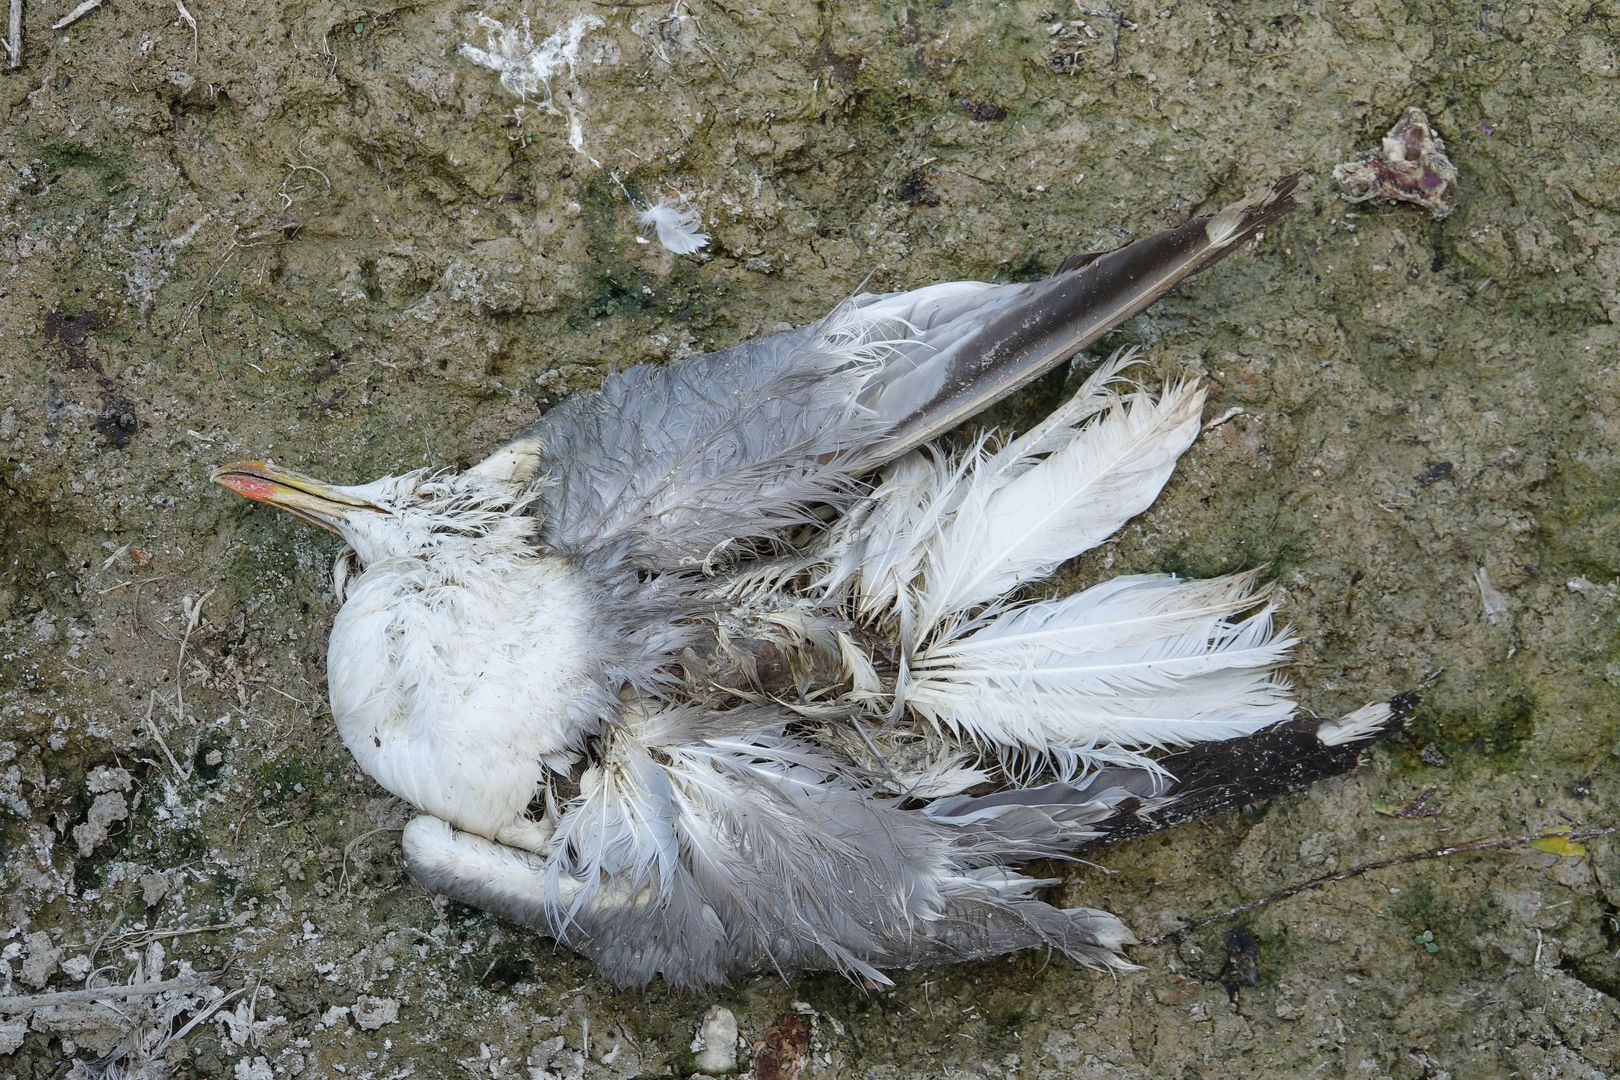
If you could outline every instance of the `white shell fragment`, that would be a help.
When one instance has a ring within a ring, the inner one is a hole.
[[[713,1076],[727,1075],[736,1071],[739,1028],[735,1015],[723,1006],[716,1005],[708,1009],[693,1041],[694,1064],[700,1073]]]
[[[1490,625],[1498,625],[1509,610],[1509,605],[1502,593],[1493,585],[1484,565],[1476,566],[1474,577],[1475,583],[1481,595],[1484,617]]]
[[[1335,166],[1334,175],[1345,198],[1352,202],[1379,200],[1413,203],[1427,210],[1435,218],[1444,218],[1454,209],[1457,197],[1458,171],[1445,153],[1445,145],[1421,109],[1410,108],[1382,140],[1381,152],[1363,154],[1355,160]]]

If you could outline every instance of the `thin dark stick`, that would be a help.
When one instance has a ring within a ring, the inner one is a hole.
[[[1171,940],[1178,940],[1187,933],[1269,905],[1324,885],[1354,878],[1379,869],[1415,863],[1471,852],[1528,846],[1540,840],[1557,839],[1577,841],[1607,836],[1620,831],[1620,826],[1578,830],[1559,830],[1542,833],[1475,841],[1362,863],[1340,872],[1324,875],[1291,885],[1283,889],[1213,915],[1193,921],[1142,943],[1147,946],[1155,946]]]

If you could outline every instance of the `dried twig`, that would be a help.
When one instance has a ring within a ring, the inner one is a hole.
[[[127,911],[119,911],[113,922],[91,946],[88,956],[89,963],[93,965],[98,954],[105,943],[123,924],[127,917]]]
[[[161,574],[144,579],[129,579],[99,590],[97,596],[106,595],[130,586],[142,586],[174,577],[174,574]]]
[[[216,589],[211,588],[193,602],[189,596],[182,600],[182,611],[185,621],[176,664],[176,701],[175,712],[177,721],[184,726],[185,720],[185,710],[183,694],[183,668],[190,637],[200,623],[202,605]]]
[[[8,66],[14,69],[21,66],[22,58],[22,28],[23,6],[22,0],[10,0],[8,33],[5,43],[8,54]]]
[[[180,1041],[196,1027],[235,998],[240,996],[244,991],[246,987],[239,987],[224,994],[197,1012],[190,1021],[166,1040],[166,1044]]]
[[[244,927],[248,923],[227,921],[205,926],[170,929],[166,928],[132,931],[119,936],[112,941],[115,948],[142,947],[156,941]],[[96,944],[98,949],[113,931],[109,929]],[[122,914],[118,922],[122,922]]]
[[[190,779],[189,771],[181,767],[163,737],[155,719],[155,691],[149,691],[149,699],[146,717],[146,726],[149,733],[162,751],[171,767],[179,779],[183,781]]]
[[[158,940],[164,940],[204,933],[239,928],[246,924],[228,921],[197,927],[174,929],[165,929],[137,932],[125,936],[120,943],[132,946],[142,946]]]
[[[307,702],[277,687],[264,678],[252,678],[245,681],[252,684],[262,685],[267,689],[303,708],[308,708]]]
[[[200,973],[168,980],[123,984],[22,996],[0,997],[0,1015],[28,1013],[37,1009],[109,1000],[142,997],[172,992],[184,992],[200,988],[213,982],[218,973]]]
[[[64,29],[99,7],[105,0],[84,0],[67,14],[52,24],[51,29],[56,30]]]
[[[343,890],[345,895],[351,895],[349,883],[349,863],[355,849],[364,841],[375,835],[401,831],[396,827],[382,827],[369,830],[353,838],[343,849],[341,872],[338,887]]]
[[[198,58],[200,38],[198,24],[182,0],[175,0],[178,13],[182,21],[189,26],[193,35],[193,62]]]
[[[1471,852],[1526,847],[1540,841],[1556,839],[1578,841],[1607,836],[1620,832],[1620,826],[1572,830],[1555,830],[1547,832],[1474,841],[1361,863],[1339,872],[1312,878],[1210,916],[1195,920],[1142,943],[1148,947],[1179,939],[1190,932],[1329,884],[1361,876],[1376,870],[1425,861]]]

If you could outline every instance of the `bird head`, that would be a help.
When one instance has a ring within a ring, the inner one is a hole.
[[[489,461],[458,474],[445,471],[418,470],[352,486],[330,484],[262,461],[245,461],[219,467],[210,476],[214,482],[250,500],[269,504],[342,537],[354,551],[362,567],[393,558],[428,560],[446,556],[461,560],[520,554],[529,549],[538,521],[529,511],[539,487],[524,477],[490,468]]]

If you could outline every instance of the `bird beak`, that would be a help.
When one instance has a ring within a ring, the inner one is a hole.
[[[325,484],[303,475],[258,461],[245,461],[222,466],[211,474],[212,481],[250,500],[270,504],[329,531],[337,532],[340,524],[363,512],[387,513],[382,507],[349,494],[340,488]]]

